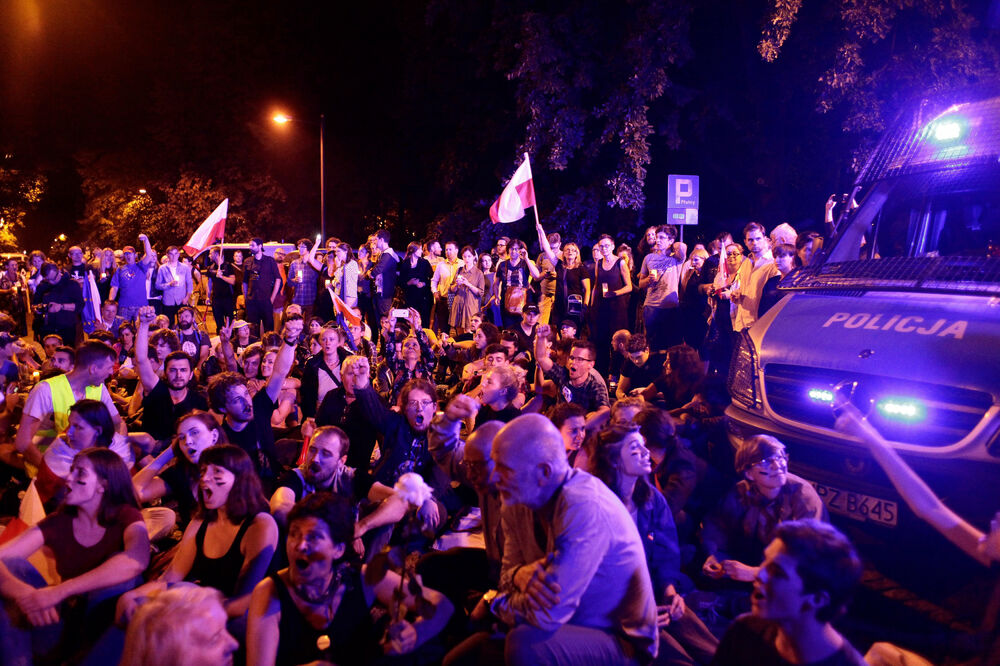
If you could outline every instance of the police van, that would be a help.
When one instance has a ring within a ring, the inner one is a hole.
[[[786,296],[738,339],[729,378],[732,402],[727,411],[730,440],[735,443],[752,434],[769,433],[781,439],[789,450],[791,470],[812,482],[832,513],[843,525],[864,527],[863,534],[890,541],[906,534],[926,534],[861,443],[834,430],[833,390],[842,381],[856,382],[855,404],[869,412],[868,419],[953,510],[983,528],[1000,506],[1000,207],[1000,89],[987,93],[963,93],[946,100],[924,100],[887,132],[856,180],[853,194],[860,205],[839,218],[835,238],[810,265],[788,274],[779,287]]]

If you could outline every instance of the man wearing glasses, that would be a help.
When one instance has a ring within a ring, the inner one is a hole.
[[[537,365],[542,371],[545,378],[553,381],[556,385],[559,403],[572,402],[580,405],[588,414],[588,420],[599,413],[610,409],[608,390],[604,380],[594,369],[596,350],[591,341],[575,340],[570,350],[567,367],[559,366],[551,360],[545,341],[551,328],[547,325],[539,325],[535,341],[535,353]]]
[[[827,516],[823,503],[810,483],[788,472],[788,457],[784,445],[774,437],[767,435],[756,435],[743,441],[735,453],[736,472],[743,477],[724,498],[717,509],[705,518],[702,530],[702,541],[708,556],[702,568],[703,573],[712,578],[729,578],[737,581],[752,582],[757,574],[766,547],[774,538],[778,525],[785,521],[809,518],[825,520]]]

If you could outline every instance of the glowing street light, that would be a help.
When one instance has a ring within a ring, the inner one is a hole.
[[[319,119],[319,154],[320,188],[321,224],[321,236],[326,239],[325,226],[325,180],[324,157],[324,138],[325,118],[324,114],[320,114]],[[279,112],[272,116],[272,120],[277,124],[282,125],[292,122],[310,122],[300,120]]]
[[[147,193],[147,190],[143,188],[141,188],[138,190],[139,194],[143,194],[143,195]]]

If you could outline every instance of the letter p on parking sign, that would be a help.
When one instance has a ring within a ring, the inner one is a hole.
[[[694,175],[668,175],[668,219],[670,224],[697,224],[698,218],[699,196],[699,177]]]

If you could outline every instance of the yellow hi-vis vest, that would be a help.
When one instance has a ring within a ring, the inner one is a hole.
[[[45,437],[54,437],[65,432],[68,428],[69,410],[77,401],[66,375],[62,374],[43,380],[49,385],[52,399],[54,430],[39,430],[36,434]],[[102,397],[102,386],[87,386],[85,390],[85,398],[100,401]]]

